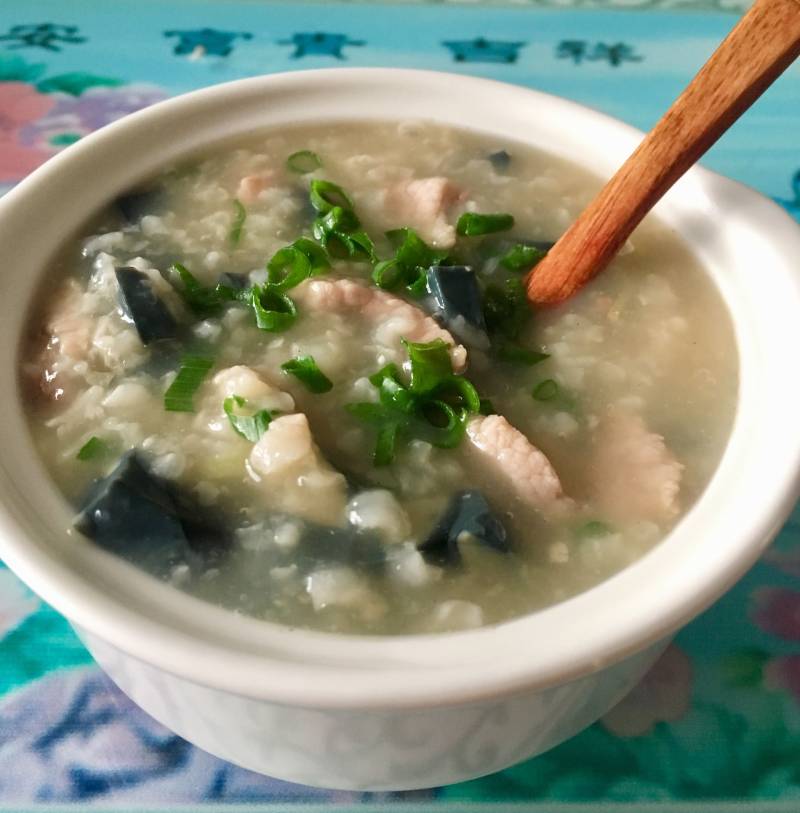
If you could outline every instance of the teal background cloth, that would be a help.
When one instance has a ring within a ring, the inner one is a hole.
[[[120,693],[93,663],[65,620],[33,595],[0,564],[0,810],[261,810],[265,811],[349,809],[539,811],[800,811],[800,513],[796,513],[762,561],[729,593],[681,633],[637,690],[601,721],[545,755],[492,776],[453,786],[406,794],[359,794],[310,789],[253,774],[207,755],[159,726]],[[4,0],[0,6],[0,191],[11,187],[51,155],[112,120],[171,95],[244,76],[317,67],[375,65],[430,68],[479,75],[538,88],[591,105],[644,129],[651,126],[738,18],[739,0],[620,0],[616,2],[524,0],[513,5],[469,3],[284,3],[214,0]],[[800,66],[794,65],[707,156],[705,165],[761,190],[800,221]]]

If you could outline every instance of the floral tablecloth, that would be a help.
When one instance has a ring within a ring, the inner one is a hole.
[[[211,757],[162,728],[117,691],[92,662],[64,619],[30,593],[0,563],[0,810],[102,809],[287,810],[302,802],[304,810],[355,807],[419,810],[703,810],[800,811],[800,513],[796,513],[775,546],[735,589],[680,634],[638,689],[599,723],[545,755],[495,775],[468,783],[409,794],[356,794],[310,789],[255,775]],[[98,127],[167,96],[214,83],[260,73],[338,65],[398,65],[466,72],[532,86],[590,104],[643,128],[649,127],[733,24],[745,0],[573,0],[519,0],[514,6],[490,3],[279,3],[230,0],[4,0],[0,4],[0,186],[7,189],[52,155]],[[706,165],[761,189],[800,219],[800,66],[794,66],[709,154]]]

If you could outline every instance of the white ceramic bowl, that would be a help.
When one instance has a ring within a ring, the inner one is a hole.
[[[428,787],[489,773],[549,748],[599,717],[634,685],[674,631],[706,607],[745,572],[779,528],[796,499],[800,464],[800,377],[794,372],[800,339],[800,230],[778,207],[752,191],[699,168],[688,173],[657,207],[658,215],[687,240],[720,289],[733,316],[741,363],[740,401],[731,439],[716,475],[698,503],[658,547],[615,577],[564,603],[499,626],[438,636],[369,638],[295,631],[231,614],[174,591],[108,555],[65,534],[72,514],[33,452],[16,383],[17,352],[29,303],[55,250],[100,206],[168,162],[219,140],[280,124],[343,118],[423,118],[521,139],[607,177],[633,149],[642,134],[621,123],[562,99],[503,84],[448,74],[380,69],[307,71],[250,79],[214,87],[158,104],[89,136],[40,168],[0,202],[0,556],[41,596],[70,619],[96,658],[123,690],[158,720],[207,750],[252,769],[291,780],[330,787],[386,789]]]

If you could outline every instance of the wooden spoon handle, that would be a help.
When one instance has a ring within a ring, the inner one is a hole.
[[[555,304],[569,297],[608,264],[639,222],[661,197],[800,54],[800,0],[757,0],[671,107],[612,178],[525,280],[530,303]]]

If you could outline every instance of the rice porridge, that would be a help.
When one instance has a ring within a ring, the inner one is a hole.
[[[197,596],[239,612],[291,626],[350,633],[431,633],[496,623],[566,599],[617,572],[657,544],[700,495],[720,460],[735,412],[738,362],[730,320],[720,296],[680,240],[657,221],[647,219],[609,269],[563,306],[530,312],[521,281],[594,194],[600,183],[573,166],[514,142],[423,122],[350,122],[282,129],[220,146],[168,170],[110,204],[50,263],[19,359],[32,435],[57,485],[76,508],[75,533]]]

